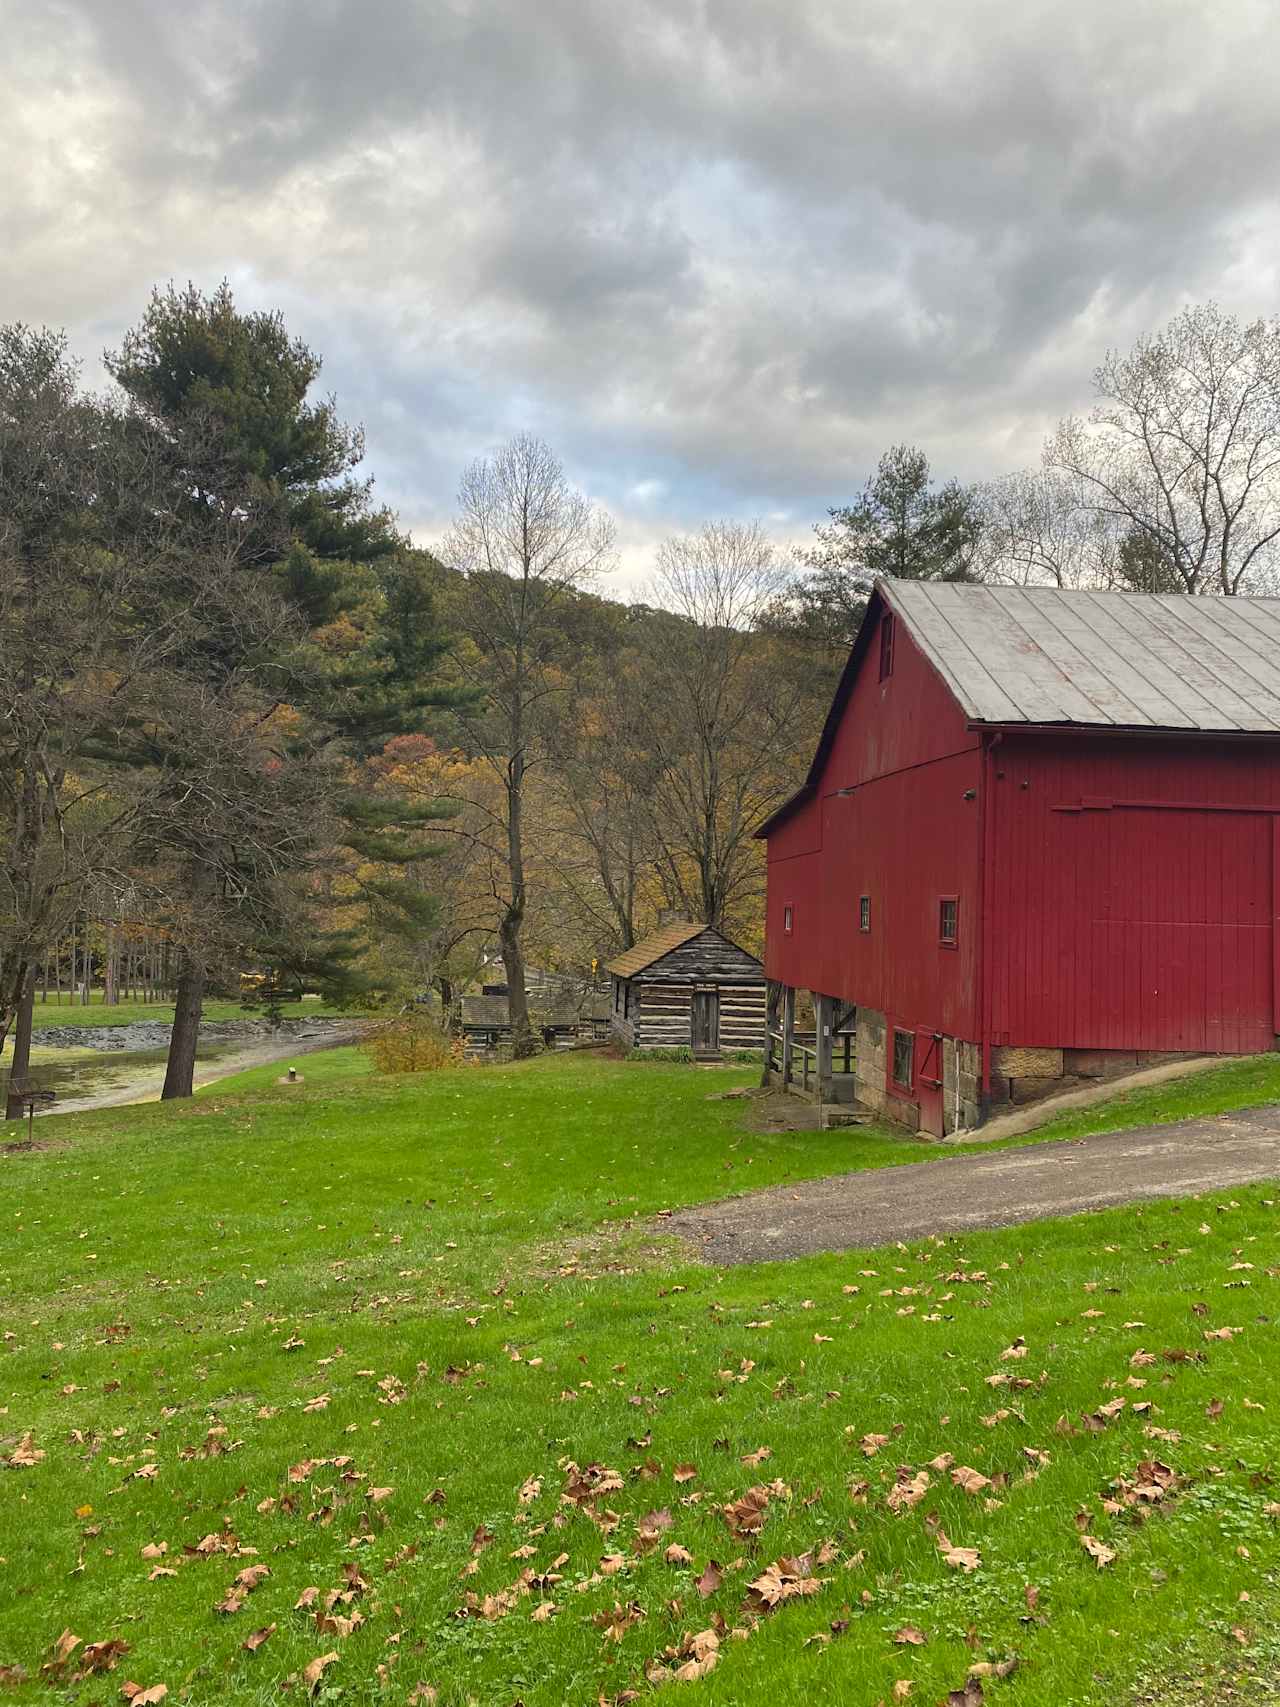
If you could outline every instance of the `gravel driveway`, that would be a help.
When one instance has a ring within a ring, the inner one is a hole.
[[[1280,1181],[1280,1104],[1215,1117],[1163,1124],[1070,1140],[846,1174],[758,1192],[665,1215],[661,1227],[686,1239],[708,1262],[720,1266],[858,1248],[1060,1216],[1152,1198],[1186,1196],[1274,1178]]]

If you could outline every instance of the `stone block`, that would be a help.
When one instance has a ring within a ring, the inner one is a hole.
[[[1010,1095],[1014,1105],[1030,1103],[1071,1088],[1075,1082],[1072,1078],[1039,1076],[1026,1076],[1010,1079]]]
[[[1029,1048],[1014,1046],[1002,1046],[992,1050],[992,1071],[1010,1078],[1052,1078],[1061,1076],[1063,1069],[1063,1050],[1050,1048]]]
[[[1133,1051],[1068,1049],[1064,1053],[1064,1071],[1086,1078],[1102,1079],[1119,1076],[1134,1071],[1137,1064],[1137,1056]]]

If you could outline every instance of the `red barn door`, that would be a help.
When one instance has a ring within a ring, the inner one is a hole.
[[[914,1089],[918,1100],[920,1129],[938,1137],[944,1136],[943,1095],[942,1036],[929,1029],[917,1030],[915,1045],[916,1081]]]
[[[1149,1051],[1255,1052],[1273,1048],[1277,1014],[1277,833],[1272,815],[1187,808],[1162,810],[1116,804],[1113,809],[1086,810],[1073,820],[1068,863],[1061,875],[1062,907],[1057,924],[1057,953],[1038,992],[1027,988],[1027,1006],[1062,1004],[1043,1029],[1057,1032],[1054,1041]],[[1027,1026],[1019,1035],[1029,1037],[1042,1027]]]

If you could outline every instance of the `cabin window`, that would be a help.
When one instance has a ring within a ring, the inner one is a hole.
[[[879,680],[884,681],[892,674],[894,647],[894,618],[892,613],[886,613],[882,619],[879,634]]]
[[[865,894],[859,897],[859,931],[865,933],[869,933],[871,929],[871,897]]]
[[[956,896],[942,896],[939,901],[939,940],[941,945],[954,948],[958,945],[958,914],[959,902]]]
[[[783,908],[783,928],[784,934],[790,935],[793,931],[793,910],[792,906],[788,905]]]
[[[895,1028],[893,1034],[892,1075],[894,1084],[905,1090],[910,1090],[913,1082],[913,1055],[914,1037],[912,1032]]]

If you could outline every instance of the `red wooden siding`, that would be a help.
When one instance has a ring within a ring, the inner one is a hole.
[[[1251,1052],[1272,1048],[1276,1029],[1276,826],[1267,808],[1280,809],[1280,764],[1271,745],[1044,736],[1012,736],[996,749],[993,765],[989,1035],[992,1043],[1163,1051]]]
[[[934,1027],[951,1035],[976,1036],[976,978],[979,913],[979,810],[975,799],[964,799],[981,781],[978,743],[949,693],[899,622],[890,677],[878,679],[879,646],[869,649],[814,795],[770,833],[766,967],[769,978],[892,1013],[901,1025]],[[959,897],[959,939],[956,948],[939,943],[938,910],[942,895]],[[858,902],[863,893],[871,897],[871,931],[858,929]],[[784,934],[783,909],[793,908],[792,931]]]

